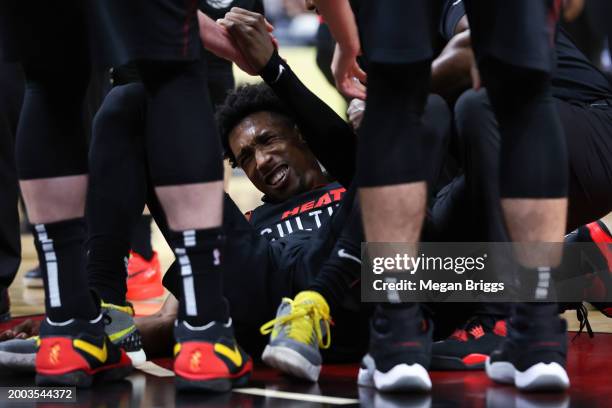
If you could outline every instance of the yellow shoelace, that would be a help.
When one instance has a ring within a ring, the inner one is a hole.
[[[307,344],[309,342],[313,324],[319,347],[323,349],[329,348],[331,342],[330,331],[330,318],[329,313],[325,313],[322,309],[315,304],[310,302],[295,303],[292,299],[287,298],[283,298],[283,302],[288,302],[291,306],[291,311],[288,315],[281,316],[270,321],[261,326],[260,330],[261,334],[266,335],[272,332],[277,325],[280,326],[290,322],[289,337],[300,342]],[[319,323],[323,319],[326,336],[324,341],[321,326]]]

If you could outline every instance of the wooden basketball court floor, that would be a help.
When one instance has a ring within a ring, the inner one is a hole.
[[[568,392],[559,394],[532,394],[516,392],[512,387],[497,385],[488,380],[484,372],[432,372],[433,389],[431,393],[422,395],[408,395],[379,393],[356,385],[357,364],[324,366],[319,383],[313,384],[292,380],[258,363],[249,386],[223,394],[182,394],[175,391],[171,359],[159,359],[147,364],[146,371],[136,370],[125,380],[116,383],[96,384],[90,389],[77,391],[76,404],[19,403],[0,401],[0,407],[52,406],[143,407],[327,407],[339,405],[389,408],[394,407],[485,407],[489,408],[506,407],[527,408],[612,407],[612,321],[593,311],[588,316],[596,335],[592,340],[584,333],[573,341],[570,333],[568,369],[572,385]],[[24,259],[14,284],[10,289],[13,316],[37,315],[43,312],[43,289],[28,289],[23,286],[22,279],[24,272],[36,264],[35,254],[30,235],[22,238]],[[33,375],[20,375],[0,369],[0,387],[34,386]],[[160,252],[163,267],[167,267],[173,256],[155,229],[153,239],[155,249]],[[162,298],[134,304],[138,314],[152,313],[160,307]],[[571,330],[577,330],[578,325],[573,312],[566,315]]]

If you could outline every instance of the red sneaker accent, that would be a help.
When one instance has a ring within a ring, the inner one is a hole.
[[[183,378],[195,381],[202,381],[218,379],[231,379],[240,377],[252,370],[252,359],[245,361],[240,371],[236,373],[231,374],[226,363],[218,357],[214,349],[214,344],[206,342],[199,342],[194,341],[190,342],[181,343],[181,349],[174,362],[174,370],[176,374]]]
[[[612,307],[608,308],[606,308],[600,311],[609,318],[612,318]]]
[[[462,359],[462,362],[467,365],[473,365],[480,364],[485,362],[488,356],[484,354],[474,353],[468,355]]]
[[[164,291],[162,283],[162,278],[161,269],[157,252],[154,252],[151,260],[147,261],[135,252],[131,251],[128,263],[127,293],[126,296],[128,300],[143,300],[156,297],[163,295]]]
[[[457,329],[451,334],[450,338],[455,339],[459,341],[466,342],[468,341],[468,335],[466,331],[462,329]]]
[[[485,335],[485,333],[482,327],[482,326],[479,325],[474,327],[470,330],[470,334],[476,339],[477,339]]]
[[[507,336],[507,325],[505,320],[500,320],[495,323],[495,325],[492,332],[498,336],[505,337]]]
[[[608,265],[608,269],[612,274],[612,237],[606,233],[596,221],[586,225],[590,232],[592,240],[596,243],[606,260]]]
[[[83,356],[74,349],[72,343],[72,339],[65,337],[48,337],[41,338],[38,352],[36,354],[35,364],[37,373],[48,375],[59,375],[76,371],[83,371],[91,374],[90,366]]]

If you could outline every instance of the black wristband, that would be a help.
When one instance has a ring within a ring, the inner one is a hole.
[[[277,82],[282,74],[284,69],[288,69],[285,63],[279,55],[277,50],[275,50],[267,63],[260,72],[259,74],[265,82],[269,84],[273,84]]]

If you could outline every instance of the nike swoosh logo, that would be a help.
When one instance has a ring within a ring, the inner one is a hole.
[[[340,249],[338,252],[338,256],[342,258],[349,259],[354,261],[360,264],[362,263],[360,259],[348,253],[343,249]]]
[[[102,348],[98,347],[90,343],[80,339],[76,339],[72,341],[74,347],[83,351],[91,355],[102,363],[106,362],[108,355],[106,341],[104,343]]]
[[[285,69],[283,65],[281,64],[279,64],[279,69],[278,74],[274,82],[275,83],[279,80],[283,73]]]
[[[451,6],[455,6],[462,2],[462,0],[457,0],[451,4],[453,5]]]
[[[236,346],[232,349],[221,343],[216,343],[214,347],[215,352],[219,353],[229,359],[236,367],[240,367],[242,363],[242,358],[241,354]]]

